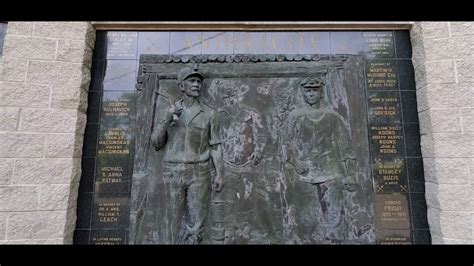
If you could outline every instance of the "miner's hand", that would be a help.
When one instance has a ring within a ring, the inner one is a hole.
[[[300,175],[305,175],[309,172],[309,168],[302,162],[298,161],[295,161],[293,164],[295,171]]]
[[[212,185],[213,190],[217,192],[220,192],[222,190],[223,184],[223,179],[221,175],[217,175],[213,180]]]
[[[261,156],[263,155],[259,152],[256,151],[251,154],[250,159],[253,161],[254,165],[258,165],[260,162],[263,156]]]
[[[343,181],[342,189],[347,191],[352,192],[356,191],[357,185],[357,181],[355,177],[351,176],[350,177],[346,177]]]
[[[157,132],[153,132],[151,135],[151,142],[156,151],[160,150],[159,149],[158,134]]]

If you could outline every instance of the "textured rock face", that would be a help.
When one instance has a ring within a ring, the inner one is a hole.
[[[7,32],[3,49],[3,55],[0,59],[0,238],[1,244],[53,244],[72,243],[71,237],[75,224],[78,183],[81,171],[80,160],[86,116],[85,112],[95,31],[88,22],[10,22],[7,26]]]
[[[426,181],[426,196],[428,208],[428,219],[433,244],[472,244],[474,240],[474,211],[473,177],[472,164],[474,155],[473,110],[474,91],[473,87],[474,23],[470,22],[416,22],[411,32],[411,40],[413,45],[417,95],[419,111],[422,151]]]

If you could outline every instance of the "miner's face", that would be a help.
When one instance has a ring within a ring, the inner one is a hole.
[[[187,96],[194,97],[199,97],[202,86],[202,80],[197,76],[191,76],[187,78],[180,84],[181,91],[183,91]]]
[[[319,102],[321,98],[322,93],[321,91],[321,87],[303,87],[302,89],[303,95],[305,100],[308,104],[313,105]]]
[[[238,100],[237,95],[226,95],[222,96],[223,101],[226,106],[233,107],[237,104]]]

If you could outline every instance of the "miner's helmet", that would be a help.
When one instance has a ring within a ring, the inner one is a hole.
[[[301,87],[308,88],[318,88],[323,86],[324,84],[324,83],[319,77],[313,76],[311,77],[310,77],[303,79],[301,83],[300,82]]]
[[[191,76],[196,76],[203,80],[204,78],[203,74],[197,69],[197,67],[192,68],[190,67],[185,67],[178,72],[177,77],[177,83],[179,84],[183,82],[186,79]]]

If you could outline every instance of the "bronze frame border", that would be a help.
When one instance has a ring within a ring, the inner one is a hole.
[[[193,22],[180,22],[176,21],[164,22],[136,22],[132,21],[128,22],[112,21],[91,21],[92,24],[96,30],[131,30],[154,31],[301,31],[324,30],[401,30],[410,30],[414,24],[414,22],[405,21],[399,22],[311,22],[249,22],[240,21],[232,22],[203,22],[199,21]]]

